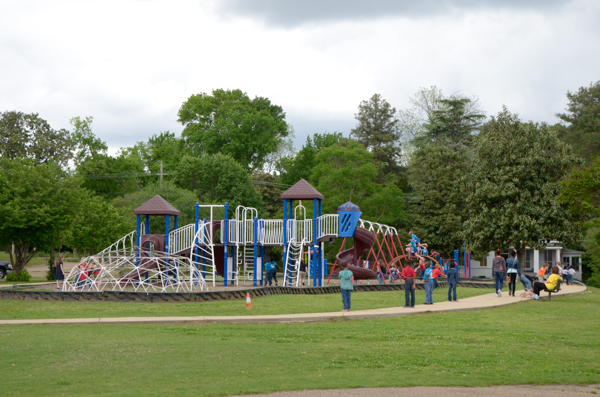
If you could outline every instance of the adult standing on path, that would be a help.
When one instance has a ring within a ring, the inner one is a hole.
[[[404,308],[414,308],[415,304],[415,281],[416,275],[414,270],[409,264],[403,268],[402,272],[402,276],[405,280],[404,286],[405,292],[405,304]]]
[[[456,268],[456,262],[452,262],[448,271],[448,301],[458,302],[456,289],[459,281],[459,276],[458,271]]]
[[[56,261],[55,270],[55,278],[57,285],[57,289],[62,289],[62,284],[64,280],[64,268],[63,261],[64,257],[63,255],[59,255]]]
[[[520,264],[516,257],[517,254],[515,250],[511,250],[511,257],[506,261],[507,275],[509,278],[509,296],[515,296],[515,292],[517,280],[517,274],[520,280],[521,276]]]
[[[426,300],[425,304],[433,304],[432,294],[434,287],[433,276],[433,272],[434,266],[431,262],[431,266],[425,270],[424,281],[426,296]]]
[[[341,293],[342,293],[343,309],[342,311],[350,311],[351,307],[351,292],[353,289],[352,278],[353,280],[353,275],[352,271],[348,270],[348,264],[344,261],[341,266],[343,270],[339,273]]]
[[[492,273],[494,277],[495,281],[496,295],[497,297],[501,297],[504,280],[506,279],[506,266],[505,259],[501,255],[501,250],[497,248],[496,252],[496,256],[492,262]]]

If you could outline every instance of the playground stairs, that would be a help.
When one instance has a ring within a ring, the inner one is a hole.
[[[254,246],[244,246],[242,247],[237,247],[237,265],[238,269],[242,268],[244,276],[244,281],[253,281],[254,273]]]

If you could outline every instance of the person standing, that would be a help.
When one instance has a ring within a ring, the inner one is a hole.
[[[505,260],[500,253],[502,253],[500,249],[496,249],[496,256],[492,262],[492,273],[495,280],[495,284],[496,294],[497,297],[501,297],[504,280],[506,279],[506,267]]]
[[[576,274],[576,270],[571,266],[569,266],[569,279],[570,285],[574,285],[574,275]]]
[[[299,266],[299,274],[298,272],[299,280],[299,284],[300,282],[303,287],[305,284],[305,279],[307,272],[306,264],[302,259]]]
[[[456,265],[453,261],[450,265],[448,272],[448,301],[453,301],[458,302],[456,289],[459,281],[459,276],[457,268],[456,270]]]
[[[424,275],[426,268],[425,263],[424,265],[424,260],[420,260],[419,263],[419,275],[420,281],[423,281]]]
[[[384,284],[385,275],[387,274],[387,270],[382,260],[380,258],[378,261],[377,272],[377,276],[379,283],[380,284]]]
[[[404,284],[405,296],[405,304],[404,308],[414,308],[415,304],[415,281],[416,275],[414,270],[409,264],[403,268],[402,272],[402,276],[405,280]]]
[[[426,296],[426,300],[425,304],[433,304],[432,293],[434,288],[433,277],[433,273],[434,267],[433,262],[430,267],[425,270],[424,281]]]
[[[515,296],[515,292],[517,280],[517,274],[520,280],[521,276],[520,264],[516,257],[517,254],[515,250],[511,250],[511,256],[506,262],[507,276],[509,279],[509,296]]]
[[[64,280],[64,268],[63,261],[64,257],[63,255],[59,255],[56,261],[55,270],[55,278],[57,285],[57,289],[62,289],[62,284]]]
[[[351,292],[353,289],[353,285],[352,281],[353,279],[353,275],[352,271],[348,270],[348,264],[344,261],[341,266],[342,270],[339,274],[343,305],[343,311],[350,311],[351,307]]]
[[[569,271],[570,265],[566,265],[563,269],[562,274],[561,274],[563,278],[567,284],[568,285],[570,284],[569,273]]]

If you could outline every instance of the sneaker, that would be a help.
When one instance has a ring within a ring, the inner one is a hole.
[[[539,300],[539,295],[533,295],[534,300]]]
[[[279,283],[275,282],[275,286],[278,286],[278,284]]]
[[[496,295],[496,297],[499,297],[500,296],[497,292]]]
[[[459,302],[459,300],[454,300],[454,302]]]
[[[498,297],[501,297],[502,296],[502,292],[503,291],[499,290],[497,292]]]
[[[401,308],[409,308],[409,306],[406,306],[406,305]]]

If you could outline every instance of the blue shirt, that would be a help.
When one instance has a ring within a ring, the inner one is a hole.
[[[428,281],[433,279],[432,276],[432,274],[433,268],[430,267],[426,269],[424,275],[424,281]]]
[[[274,270],[276,267],[276,263],[274,262],[269,262],[265,263],[265,270],[267,271]]]
[[[422,254],[426,256],[428,255],[428,251],[427,248],[423,248],[422,250]]]
[[[443,267],[444,272],[447,276],[448,275],[449,269],[449,265],[447,264],[444,266]]]

